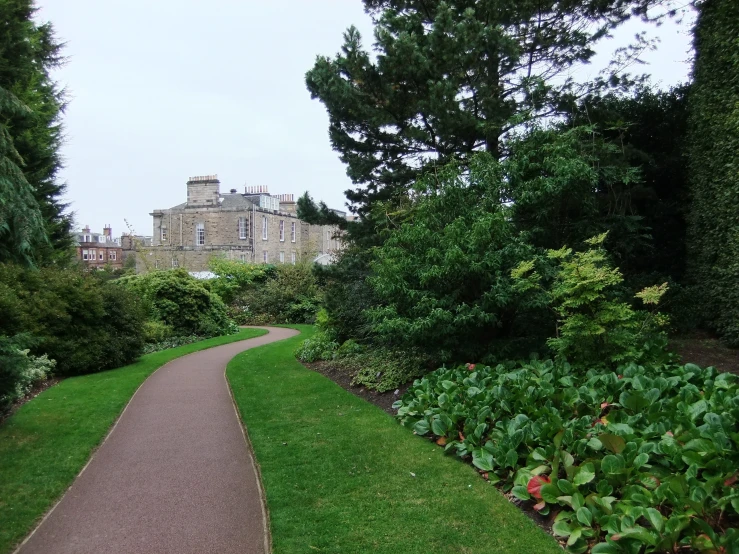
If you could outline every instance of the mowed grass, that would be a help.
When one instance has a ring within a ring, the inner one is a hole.
[[[553,554],[562,552],[558,545],[469,466],[443,454],[443,449],[401,427],[389,414],[349,393],[321,375],[305,368],[292,355],[298,344],[314,332],[310,326],[297,326],[304,334],[239,354],[228,366],[227,375],[259,463],[267,499],[275,554],[318,552],[330,553],[417,554],[444,553],[488,553]]]
[[[32,529],[34,525],[67,489],[89,458],[94,448],[98,446],[141,383],[154,371],[171,360],[193,352],[266,334],[262,329],[242,329],[239,333],[207,340],[143,356],[137,363],[117,369],[94,374],[65,379],[27,403],[0,426],[0,553],[7,553]]]

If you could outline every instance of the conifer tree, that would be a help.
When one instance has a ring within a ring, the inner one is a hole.
[[[623,0],[363,0],[375,24],[375,57],[363,47],[359,32],[353,26],[346,31],[344,46],[335,58],[320,56],[305,78],[309,91],[325,105],[330,119],[329,137],[357,188],[346,192],[349,201],[357,205],[359,215],[367,215],[372,201],[397,198],[428,164],[442,164],[455,159],[464,163],[475,151],[486,150],[497,158],[504,153],[503,137],[533,119],[569,111],[575,99],[594,87],[622,84],[616,73],[581,86],[567,75],[575,65],[587,62],[594,54],[593,45],[635,12],[644,12],[651,2]]]
[[[0,0],[0,19],[3,23],[0,33],[0,259],[42,264],[66,260],[71,242],[69,232],[71,221],[61,200],[65,187],[58,182],[57,174],[61,166],[59,150],[62,139],[60,119],[64,106],[64,95],[51,78],[50,71],[62,62],[60,55],[61,44],[56,41],[50,24],[38,24],[32,20],[35,9],[31,0]]]

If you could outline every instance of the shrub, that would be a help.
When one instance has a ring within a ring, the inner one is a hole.
[[[78,374],[94,372],[124,365],[139,356],[143,343],[144,312],[139,299],[136,295],[117,287],[115,283],[105,282],[78,269],[45,268],[40,270],[26,269],[6,264],[0,266],[0,304],[5,316],[0,322],[0,333],[10,336],[26,332],[35,338],[31,347],[31,353],[37,356],[46,354],[57,362],[57,371],[62,374]]]
[[[211,291],[215,293],[228,305],[232,304],[238,294],[249,287],[258,283],[263,283],[276,275],[276,267],[271,264],[257,264],[228,260],[221,258],[213,258],[209,264],[209,268],[217,277],[207,281]]]
[[[331,360],[339,345],[329,337],[324,334],[319,332],[312,337],[303,341],[299,346],[295,352],[296,358],[304,362],[314,362],[320,360]]]
[[[143,275],[121,278],[118,283],[142,297],[148,309],[150,319],[160,322],[172,328],[174,335],[197,335],[201,337],[209,337],[233,333],[237,329],[227,316],[225,305],[217,295],[209,291],[203,283],[191,276],[183,268],[165,271],[157,271]]]
[[[340,345],[335,354],[334,353],[335,358],[345,358],[355,356],[362,354],[365,350],[364,346],[360,344],[353,339],[349,339]]]
[[[737,485],[739,461],[739,384],[735,376],[689,364],[682,366],[621,366],[617,372],[588,371],[584,376],[575,373],[569,363],[546,360],[506,366],[442,368],[417,381],[396,405],[400,422],[420,435],[438,437],[436,442],[463,459],[469,460],[492,481],[522,500],[531,502],[540,513],[557,512],[552,532],[568,539],[568,551],[583,552],[594,546],[592,553],[672,552],[692,547],[700,551],[727,552],[738,544],[739,492]]]
[[[151,344],[160,343],[172,337],[173,335],[173,328],[159,321],[150,321],[145,322],[143,329],[144,331],[144,339],[146,344]]]
[[[294,323],[313,323],[321,301],[321,294],[310,264],[306,263],[285,264],[274,267],[274,273],[265,280],[253,282],[242,287],[230,306],[230,312],[236,321],[241,324]]]
[[[188,336],[171,336],[160,341],[149,343],[145,345],[143,353],[147,354],[181,346],[193,343],[202,340],[202,338],[194,335]]]
[[[0,415],[4,413],[12,404],[29,392],[34,385],[48,377],[53,370],[56,364],[45,355],[37,357],[29,354],[29,350],[25,347],[30,342],[28,337],[18,336],[12,337],[0,336]]]
[[[355,371],[354,377],[352,381],[352,385],[361,385],[379,392],[393,390],[417,377],[421,376],[427,371],[429,358],[416,350],[395,350],[384,348],[375,348],[350,357],[343,362],[344,366]]]
[[[659,314],[634,310],[631,305],[620,300],[618,286],[624,281],[619,269],[612,267],[602,246],[607,234],[605,233],[586,241],[590,248],[582,252],[573,253],[569,248],[548,251],[543,273],[550,274],[545,279],[535,269],[537,264],[533,260],[522,262],[511,272],[518,293],[529,297],[529,301],[546,306],[557,315],[557,335],[546,342],[559,357],[581,368],[610,367],[627,362],[652,363],[666,360],[667,337],[662,329],[668,320]],[[635,295],[648,305],[656,305],[667,289],[667,283],[660,286],[646,288]]]

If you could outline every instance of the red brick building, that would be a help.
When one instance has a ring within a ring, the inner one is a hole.
[[[123,268],[123,254],[120,242],[112,238],[112,230],[110,226],[105,226],[102,234],[91,232],[88,225],[83,229],[75,233],[76,248],[77,258],[90,269],[101,269],[107,265],[115,269]]]

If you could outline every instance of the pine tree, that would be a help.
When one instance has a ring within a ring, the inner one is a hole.
[[[644,11],[651,0],[636,3],[625,0],[423,0],[364,0],[375,24],[376,58],[363,48],[359,32],[353,26],[347,30],[341,52],[333,59],[320,56],[305,78],[310,93],[325,104],[330,120],[329,137],[357,188],[346,192],[348,200],[357,205],[359,215],[368,215],[372,201],[398,198],[426,166],[456,160],[465,163],[475,151],[486,150],[496,158],[504,154],[504,137],[532,119],[558,114],[570,110],[575,99],[593,86],[618,85],[622,81],[615,75],[582,86],[566,75],[575,64],[587,62],[594,54],[593,45],[636,11]]]
[[[66,205],[60,200],[65,187],[58,182],[57,175],[61,167],[59,150],[62,140],[60,117],[64,108],[64,94],[51,79],[50,71],[62,62],[60,55],[61,44],[56,41],[50,24],[37,24],[32,19],[35,9],[31,0],[0,0],[0,21],[5,22],[0,32],[0,259],[42,264],[67,260],[69,256],[71,219],[65,212]]]

